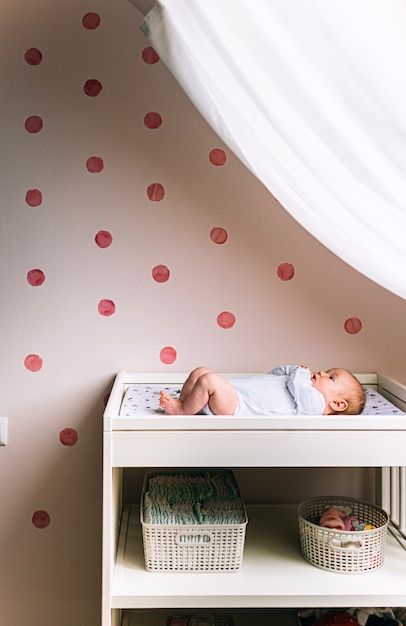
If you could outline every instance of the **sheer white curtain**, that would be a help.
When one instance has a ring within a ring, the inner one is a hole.
[[[406,3],[402,0],[161,0],[146,17],[141,27],[153,46],[205,118],[218,134],[299,223],[342,259],[370,278],[401,297],[406,298]]]

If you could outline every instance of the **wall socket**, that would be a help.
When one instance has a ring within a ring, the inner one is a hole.
[[[8,429],[8,418],[6,417],[0,417],[0,446],[2,445],[6,445],[7,443]]]

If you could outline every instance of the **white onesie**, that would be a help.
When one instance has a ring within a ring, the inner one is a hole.
[[[226,378],[235,388],[239,397],[239,402],[234,415],[295,415],[299,414],[322,415],[325,409],[325,401],[321,392],[314,388],[310,377],[312,373],[306,368],[288,365],[278,367],[266,374],[232,378]],[[203,412],[212,414],[209,408],[205,407]]]

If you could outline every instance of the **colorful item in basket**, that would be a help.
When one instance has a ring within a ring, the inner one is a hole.
[[[316,609],[303,609],[298,614],[298,618],[299,626],[353,626],[357,625],[362,626],[406,626],[406,609],[402,608],[375,608],[351,608],[346,610]]]
[[[329,506],[323,512],[319,520],[319,525],[328,528],[346,531],[356,531],[371,530],[375,528],[375,526],[362,522],[352,514],[351,506]]]

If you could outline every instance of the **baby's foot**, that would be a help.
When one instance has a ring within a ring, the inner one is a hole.
[[[161,390],[160,393],[160,405],[162,409],[164,409],[165,413],[172,415],[182,415],[182,403],[177,399],[169,395],[165,391]]]

